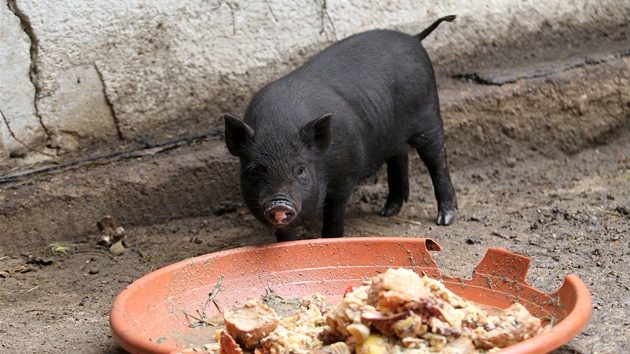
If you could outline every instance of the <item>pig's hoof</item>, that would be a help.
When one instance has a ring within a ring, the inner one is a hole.
[[[452,223],[455,216],[455,211],[451,210],[452,211],[439,211],[438,214],[437,222],[435,222],[439,225],[449,225]]]
[[[392,205],[385,205],[379,214],[382,216],[386,217],[390,217],[396,215],[400,212],[401,208],[401,206],[395,203],[390,204]]]

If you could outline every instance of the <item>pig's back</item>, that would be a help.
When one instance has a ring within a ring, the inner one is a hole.
[[[374,30],[351,36],[325,49],[299,68],[262,89],[253,99],[244,119],[257,131],[273,129],[278,137],[278,129],[286,130],[285,135],[289,139],[296,137],[298,128],[326,113],[333,113],[333,142],[328,163],[347,166],[351,163],[361,178],[372,174],[389,156],[407,148],[407,139],[421,127],[414,112],[431,104],[437,104],[433,71],[428,56],[417,38],[400,32],[385,30]],[[353,157],[350,159],[340,158],[341,154]],[[334,170],[341,166],[328,166]]]
[[[316,84],[329,89],[349,102],[363,113],[391,113],[385,110],[391,110],[401,106],[417,103],[419,96],[436,88],[433,71],[429,58],[418,38],[400,32],[387,30],[373,30],[351,36],[327,48],[287,77],[294,76],[296,81],[312,82],[313,78],[317,78]]]
[[[407,150],[409,137],[424,129],[426,123],[418,119],[418,112],[434,105],[439,106],[433,69],[428,56],[418,38],[400,32],[385,30],[374,30],[352,36],[330,47],[316,56],[304,66],[294,73],[301,81],[311,77],[318,77],[316,82],[323,94],[322,103],[331,102],[334,108],[342,108],[343,115],[333,112],[333,129],[341,130],[334,134],[334,142],[339,150],[353,151],[353,161],[346,160],[339,162],[344,164],[353,163],[359,165],[362,179],[369,176],[389,157]]]

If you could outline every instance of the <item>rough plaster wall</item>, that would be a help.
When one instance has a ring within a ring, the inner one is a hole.
[[[71,67],[60,73],[56,80],[58,87],[48,97],[40,99],[41,107],[45,107],[46,113],[46,125],[52,130],[52,138],[51,145],[60,147],[65,150],[72,150],[77,149],[82,141],[112,140],[118,137],[118,133],[112,111],[107,101],[101,77],[95,65]]]
[[[456,60],[476,51],[503,42],[514,41],[545,26],[579,26],[605,21],[609,23],[626,23],[630,9],[630,2],[623,0],[544,1],[490,0],[484,2],[401,0],[358,1],[342,0],[288,1],[284,0],[230,1],[217,0],[165,1],[68,0],[64,2],[35,0],[8,0],[15,15],[2,8],[2,28],[11,31],[20,43],[22,61],[28,61],[28,40],[35,44],[31,77],[22,73],[15,80],[27,87],[33,81],[36,88],[37,108],[43,124],[52,136],[48,137],[38,128],[32,101],[11,111],[17,136],[35,145],[46,139],[49,146],[61,152],[90,144],[96,139],[140,139],[148,132],[184,122],[201,113],[210,130],[220,126],[218,112],[226,110],[241,110],[253,91],[266,82],[292,69],[327,43],[370,28],[395,28],[408,32],[417,32],[441,15],[458,14],[458,22],[442,26],[423,42],[436,61]],[[10,44],[3,41],[0,46],[3,57],[0,67],[1,71],[12,70],[4,58]],[[30,36],[20,35],[19,20],[29,28]],[[6,147],[13,143],[3,128],[2,142]],[[13,103],[13,98],[3,91],[1,101]],[[8,85],[3,73],[3,88]]]
[[[30,52],[31,42],[29,37],[21,27],[20,21],[7,6],[0,6],[0,108],[2,115],[0,122],[0,162],[10,157],[25,157],[30,150],[11,136],[12,132],[21,141],[33,144],[38,141],[45,141],[46,134],[37,116],[35,108],[35,87],[31,81],[30,74]]]

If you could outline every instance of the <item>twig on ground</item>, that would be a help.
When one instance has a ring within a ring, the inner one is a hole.
[[[557,222],[553,221],[548,223],[547,223],[542,226],[542,231],[544,232],[546,228],[550,226],[557,225]]]
[[[509,238],[499,233],[499,232],[495,230],[491,232],[491,235],[494,236],[507,240],[509,240]]]
[[[418,226],[422,226],[422,223],[418,221],[402,218],[395,216],[390,217],[394,220],[403,222],[416,225]]]

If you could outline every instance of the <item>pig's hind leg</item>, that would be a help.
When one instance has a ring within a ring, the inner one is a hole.
[[[408,168],[408,153],[406,147],[403,151],[387,160],[388,196],[385,205],[380,211],[380,215],[387,217],[397,215],[401,210],[403,203],[407,201],[409,193]]]
[[[457,199],[452,185],[448,168],[446,150],[443,131],[441,124],[439,126],[419,134],[412,136],[409,142],[417,151],[420,157],[426,166],[430,174],[434,188],[434,192],[438,203],[438,214],[436,222],[439,225],[447,225],[451,224],[455,216],[455,210],[457,207]]]

